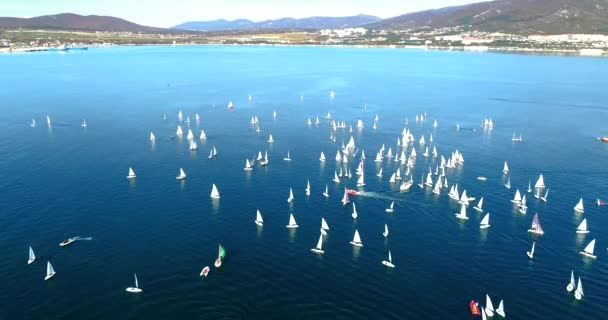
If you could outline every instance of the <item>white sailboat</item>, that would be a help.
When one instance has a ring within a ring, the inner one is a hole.
[[[50,116],[46,115],[48,116],[46,116],[47,122],[48,127],[51,127],[51,121]]]
[[[529,182],[527,192],[527,193],[531,193],[532,191],[531,184],[530,180]]]
[[[187,139],[189,140],[193,140],[194,138],[194,137],[193,133],[191,129],[188,129]]]
[[[36,122],[34,118],[33,117],[30,125],[31,127],[35,127],[36,126]]]
[[[384,232],[382,233],[385,238],[388,237],[389,233],[388,227],[386,223],[384,227]]]
[[[520,204],[522,199],[521,196],[519,189],[517,189],[513,199],[510,201],[516,204]]]
[[[581,197],[579,201],[574,208],[575,211],[581,213],[585,212],[584,211],[583,200]]]
[[[83,119],[81,125],[81,127],[86,128],[87,126],[86,121],[87,120]]]
[[[352,241],[350,243],[355,246],[359,247],[363,247],[363,246],[358,230],[355,230],[354,236]]]
[[[388,252],[388,260],[386,260],[382,261],[382,264],[386,266],[391,268],[395,268],[395,266],[392,262],[392,257],[390,249]]]
[[[269,143],[273,143],[274,141],[274,140],[271,134],[269,134],[268,144]]]
[[[506,314],[504,310],[504,304],[503,300],[501,300],[497,309],[495,309],[495,311],[496,313],[504,318],[506,318]]]
[[[336,183],[340,183],[339,177],[337,172],[335,170],[334,175],[334,179],[332,180]]]
[[[348,190],[345,188],[344,194],[343,197],[341,201],[344,206],[350,202],[348,194]]]
[[[201,129],[201,131],[199,137],[200,140],[205,140],[207,139],[206,132],[205,134],[204,130]]]
[[[155,141],[156,139],[156,138],[153,132],[151,130],[150,135],[150,141]]]
[[[318,254],[322,254],[325,252],[322,249],[323,239],[323,235],[320,235],[319,239],[315,248],[312,248],[311,251]]]
[[[29,254],[28,261],[28,265],[34,262],[36,258],[36,257],[33,250],[31,246],[29,248]]]
[[[354,218],[352,219],[357,219],[358,215],[356,208],[356,206],[354,202],[353,203],[353,211],[351,215]]]
[[[508,174],[509,170],[509,168],[507,163],[505,160],[503,167],[503,172],[504,174]]]
[[[186,175],[183,169],[181,167],[179,170],[179,175],[175,178],[178,180],[182,180],[186,178]]]
[[[379,172],[377,174],[378,177],[382,177],[382,168],[380,168]]]
[[[293,228],[297,228],[299,227],[296,222],[295,217],[294,219],[293,213],[290,213],[290,216],[288,225],[286,227],[291,229]]]
[[[466,205],[462,204],[461,207],[460,213],[456,213],[455,216],[459,219],[464,220],[468,220],[468,218],[466,214]]]
[[[543,235],[544,233],[544,232],[539,221],[538,214],[539,213],[535,213],[535,215],[534,215],[531,227],[528,231],[529,232],[539,235]]]
[[[511,185],[510,176],[509,176],[506,184],[505,185],[506,188],[509,189],[511,188]]]
[[[322,151],[319,159],[321,162],[325,162],[326,158],[323,152]]]
[[[263,219],[260,211],[258,209],[256,213],[256,217],[255,221],[256,225],[261,226],[263,226]]]
[[[126,288],[126,291],[132,293],[139,293],[143,291],[141,290],[143,289],[139,288],[138,279],[136,274],[134,274],[135,285],[134,287],[130,287]]]
[[[547,189],[544,196],[540,197],[540,198],[543,202],[547,202],[548,192],[549,194],[549,189]]]
[[[246,159],[246,161],[244,169],[246,171],[250,171],[254,168],[253,167],[248,159]]]
[[[490,213],[487,213],[481,221],[480,224],[480,229],[486,229],[490,227],[489,221],[490,215]]]
[[[210,197],[215,199],[219,199],[220,198],[220,194],[218,190],[218,189],[215,184],[212,184],[212,190],[210,194]]]
[[[572,292],[575,288],[575,284],[576,286],[573,270],[571,272],[571,276],[570,281],[567,286],[567,288],[566,286],[567,292]]]
[[[581,279],[579,276],[577,287],[575,292],[574,295],[577,300],[581,300],[584,294],[582,284]]]
[[[584,250],[579,253],[587,257],[595,259],[597,258],[594,254],[594,250],[596,239],[594,239],[589,242],[589,243],[584,249]]]
[[[365,186],[364,179],[364,174],[362,173],[358,179],[357,184],[356,184],[358,187]]]
[[[544,188],[545,187],[543,175],[541,173],[536,183],[535,184],[535,188],[540,189],[540,188]]]
[[[535,248],[535,242],[534,240],[532,246],[531,250],[526,252],[529,258],[532,259],[533,259]]]
[[[323,195],[324,196],[327,198],[329,197],[328,188],[327,184],[326,183],[326,187],[324,192]]]
[[[132,179],[137,177],[136,176],[134,171],[131,166],[130,168],[129,166],[128,174],[126,178],[128,179]]]
[[[308,181],[307,179],[307,185],[305,191],[306,196],[310,196],[311,192],[309,179]]]
[[[327,235],[327,231],[329,230],[329,227],[325,219],[322,217],[321,223],[321,227],[320,230],[322,235]]]
[[[180,136],[183,135],[183,131],[180,125],[177,126],[176,135]]]
[[[288,149],[287,154],[287,155],[283,160],[287,161],[291,161],[290,153]]]
[[[494,308],[491,300],[489,296],[490,295],[486,295],[486,301],[485,310],[488,317],[492,317],[494,314]]]
[[[390,213],[394,212],[394,201],[392,201],[389,207],[390,208],[388,208],[384,210],[388,213]]]
[[[198,147],[196,141],[192,140],[190,140],[190,143],[189,150],[194,151],[198,149]]]
[[[481,197],[478,203],[475,207],[473,207],[476,211],[481,212],[483,212],[482,206],[483,204],[483,197]]]
[[[576,233],[584,234],[589,233],[589,231],[587,227],[587,222],[586,217],[579,225],[577,228]]]
[[[56,273],[53,268],[50,262],[51,261],[47,261],[47,268],[46,275],[44,279],[45,281],[48,280],[53,277]]]

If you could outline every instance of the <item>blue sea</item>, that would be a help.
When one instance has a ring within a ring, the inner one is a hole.
[[[608,207],[596,205],[596,198],[608,200],[608,145],[595,140],[608,134],[608,60],[599,58],[405,49],[235,46],[144,46],[97,48],[79,52],[0,55],[0,127],[0,319],[469,319],[468,301],[475,300],[484,306],[487,293],[496,307],[502,299],[508,319],[603,319],[608,311]],[[439,158],[421,156],[427,145],[446,157],[458,149],[466,162],[446,171],[448,181],[475,198],[484,197],[484,214],[468,209],[469,220],[462,222],[453,216],[461,207],[447,196],[447,188],[438,196],[417,186],[422,175],[435,168]],[[403,192],[387,178],[400,167],[393,161],[372,161],[383,144],[395,153],[403,128],[408,128],[417,140],[404,150],[417,152],[411,190]],[[354,178],[333,182],[337,152],[352,136],[359,151],[348,163]],[[365,150],[365,196],[350,196],[360,216],[353,221],[351,204],[344,206],[340,203],[345,187],[357,189],[354,171]],[[175,136],[180,109],[192,122],[180,122],[186,134],[190,128],[197,138],[203,128],[208,137],[195,152],[188,150],[188,139]],[[550,191],[547,203],[537,200],[525,189],[542,174]],[[572,270],[582,280],[585,295],[580,302],[565,290]],[[271,164],[244,172],[245,160],[267,150]],[[322,216],[331,227],[323,242],[323,256],[310,251],[317,243]],[[528,214],[518,213],[511,201],[517,188],[528,197]],[[537,237],[527,232],[536,212],[546,234]],[[228,251],[221,269],[212,267],[220,242]],[[597,239],[594,261],[578,253],[593,239]],[[348,125],[335,131],[335,143],[326,113]],[[63,240],[74,236],[93,237],[63,248],[57,245]],[[365,246],[355,249],[349,242],[357,229]],[[505,189],[504,160],[509,163],[512,189]],[[575,234],[576,227],[586,217],[591,233]],[[137,274],[142,294],[126,293]],[[43,281],[48,260],[57,272],[51,280]],[[490,211],[490,229],[480,231],[479,222]],[[300,227],[291,231],[285,227],[292,212]],[[222,197],[218,201],[209,198],[212,184],[216,184]],[[484,117],[493,119],[493,131],[479,128]],[[586,212],[577,214],[572,209],[582,196]],[[395,269],[381,265],[391,250]],[[38,259],[28,266],[28,246],[33,248]],[[258,209],[265,220],[262,228],[253,224]],[[174,179],[182,167],[188,176],[182,183]],[[526,256],[534,240],[537,248],[533,260]],[[126,180],[129,166],[136,170],[136,180]],[[258,116],[260,133],[249,123],[252,116]],[[212,266],[207,278],[198,277],[201,269]],[[287,204],[290,186],[294,190],[295,202]],[[511,142],[514,133],[523,135],[523,142]],[[214,145],[218,153],[216,159],[207,157]],[[383,238],[384,223],[389,226],[390,236]],[[303,193],[309,179],[312,195]],[[328,157],[325,163],[318,161],[321,151]],[[149,141],[150,130],[157,136],[154,144]],[[394,201],[394,214],[384,211]],[[376,129],[371,129],[376,113],[379,118]],[[327,183],[330,197],[321,196]],[[292,162],[283,160],[289,150]],[[426,113],[424,122],[414,119]],[[354,127],[362,119],[365,128]],[[375,176],[381,166],[383,178]],[[276,142],[267,142],[270,133]]]

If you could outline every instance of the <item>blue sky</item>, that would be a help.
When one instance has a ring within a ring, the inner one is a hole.
[[[302,18],[312,16],[344,16],[360,14],[370,14],[385,18],[415,11],[476,2],[481,0],[297,0],[144,0],[0,0],[0,16],[29,17],[66,12],[85,14],[110,15],[126,19],[141,24],[160,27],[169,27],[186,21],[199,20],[230,19],[244,18],[256,21],[285,17]]]

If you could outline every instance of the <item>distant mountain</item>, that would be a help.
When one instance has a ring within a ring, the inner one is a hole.
[[[371,28],[382,29],[436,29],[446,27],[462,26],[466,30],[473,30],[522,34],[552,34],[575,33],[608,33],[608,0],[498,0],[445,8],[411,13],[384,20],[367,25]]]
[[[175,29],[200,30],[209,31],[232,30],[259,29],[320,29],[357,27],[382,20],[378,17],[366,15],[356,15],[358,16],[336,17],[312,17],[299,19],[291,18],[285,18],[255,22],[249,20],[241,19],[230,21],[226,20],[198,21],[187,22],[173,27]]]
[[[51,15],[28,18],[0,17],[0,29],[8,29],[25,28],[70,30],[93,31],[135,32],[160,32],[167,31],[167,29],[148,27],[133,23],[123,19],[109,16],[101,16],[91,15],[85,16],[69,13],[63,13],[61,14]]]

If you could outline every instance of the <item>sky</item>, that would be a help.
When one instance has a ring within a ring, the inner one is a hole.
[[[0,16],[21,17],[30,17],[68,12],[86,15],[107,15],[122,18],[139,24],[158,27],[170,27],[188,21],[200,21],[220,19],[226,19],[230,20],[242,18],[258,21],[286,17],[301,18],[313,16],[347,16],[361,14],[375,15],[383,18],[387,18],[411,12],[423,10],[483,1],[484,0],[296,0],[136,0],[0,0]]]

